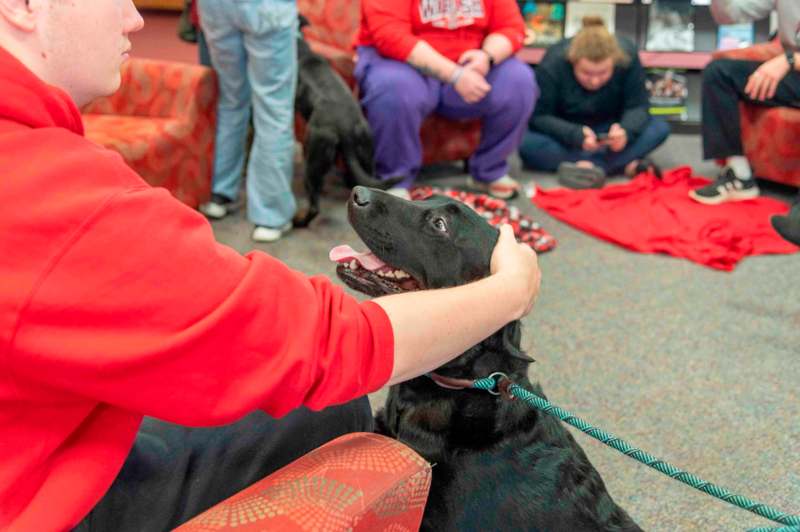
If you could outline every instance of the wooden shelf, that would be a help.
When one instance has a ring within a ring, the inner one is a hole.
[[[159,9],[181,11],[184,4],[183,0],[134,0],[135,6],[139,9]]]
[[[645,68],[680,68],[692,70],[702,70],[710,61],[712,56],[712,52],[667,52],[639,51],[640,60]],[[543,57],[546,49],[542,48],[523,48],[516,54],[519,59],[530,64],[538,64]]]
[[[642,65],[647,68],[680,68],[694,70],[702,70],[711,60],[712,56],[712,52],[666,52],[640,51],[639,54]]]

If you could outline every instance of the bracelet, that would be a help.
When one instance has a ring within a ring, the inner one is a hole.
[[[464,67],[460,66],[458,66],[454,71],[449,81],[449,84],[454,85],[456,84],[462,75],[464,71]]]
[[[490,70],[495,64],[495,60],[491,53],[484,49],[480,50],[487,56],[489,63]]]

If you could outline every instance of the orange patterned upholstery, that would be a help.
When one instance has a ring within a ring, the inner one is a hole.
[[[181,201],[193,207],[209,199],[212,178],[217,94],[216,78],[212,70],[202,66],[137,58],[133,58],[123,65],[121,87],[114,95],[94,101],[82,110],[86,137],[99,144],[119,152],[130,166],[150,184],[166,188]]]
[[[431,466],[411,449],[395,440],[371,433],[354,433],[340,437],[313,451],[196,517],[175,530],[182,532],[212,532],[228,530],[251,532],[268,530],[285,531],[374,531],[411,532],[419,529],[431,481]]]
[[[352,48],[360,21],[360,1],[344,0],[298,0],[298,9],[309,21],[311,25],[304,30],[306,38],[313,50],[329,60],[334,67],[352,87],[354,83],[352,75],[354,64],[354,56]],[[477,148],[480,138],[480,120],[452,121],[439,116],[433,115],[424,122],[421,129],[421,136],[423,148],[423,163],[462,160],[467,159]]]
[[[800,142],[800,110],[786,107],[769,107],[740,103],[742,138],[745,154],[751,163],[754,173],[760,177],[795,186],[800,186]],[[715,53],[713,57],[759,61],[765,61],[784,52],[778,40],[767,43],[763,43],[746,48]]]

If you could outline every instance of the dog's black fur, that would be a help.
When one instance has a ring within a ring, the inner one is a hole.
[[[340,154],[346,167],[345,179],[348,186],[361,185],[385,189],[397,183],[398,179],[382,181],[374,177],[374,154],[372,134],[369,125],[352,93],[339,75],[334,72],[328,61],[313,52],[301,35],[297,40],[298,68],[298,78],[294,108],[306,121],[306,137],[304,142],[305,168],[304,182],[309,204],[307,211],[298,214],[294,220],[295,227],[305,227],[319,214],[319,199],[325,178]],[[299,16],[300,28],[309,24],[306,18]]]
[[[432,531],[499,530],[564,531],[636,531],[641,529],[611,498],[601,478],[570,433],[555,417],[539,412],[521,401],[509,401],[477,389],[451,390],[439,386],[425,376],[391,387],[385,408],[376,415],[379,432],[401,440],[434,464],[432,485],[421,529]],[[350,223],[367,246],[383,261],[410,274],[417,282],[406,280],[401,284],[340,263],[336,272],[351,287],[374,296],[417,288],[438,288],[467,283],[489,274],[491,255],[499,232],[468,207],[450,198],[434,197],[424,201],[408,202],[383,192],[357,187],[352,193],[348,208]],[[446,377],[473,379],[503,371],[517,384],[543,396],[541,387],[528,381],[529,358],[520,349],[520,323],[516,320],[435,372]]]

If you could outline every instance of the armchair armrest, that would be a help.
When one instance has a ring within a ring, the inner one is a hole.
[[[120,115],[153,118],[178,118],[191,122],[195,121],[199,113],[208,114],[210,106],[215,105],[217,94],[216,78],[213,69],[198,65],[140,58],[132,58],[124,64],[121,70],[121,84],[119,90],[109,97],[100,98],[90,103],[81,111],[86,114]]]
[[[778,39],[768,42],[758,44],[745,48],[721,51],[714,52],[713,56],[714,60],[720,58],[733,59],[755,61],[763,62],[775,57],[783,52],[783,48]]]
[[[415,452],[396,440],[370,433],[353,433],[338,438],[311,452],[203,513],[176,529],[180,532],[200,532],[232,530],[239,532],[262,530],[296,531],[305,530],[336,530],[369,531],[390,529],[403,530],[418,530],[421,521],[431,481],[431,466]]]

